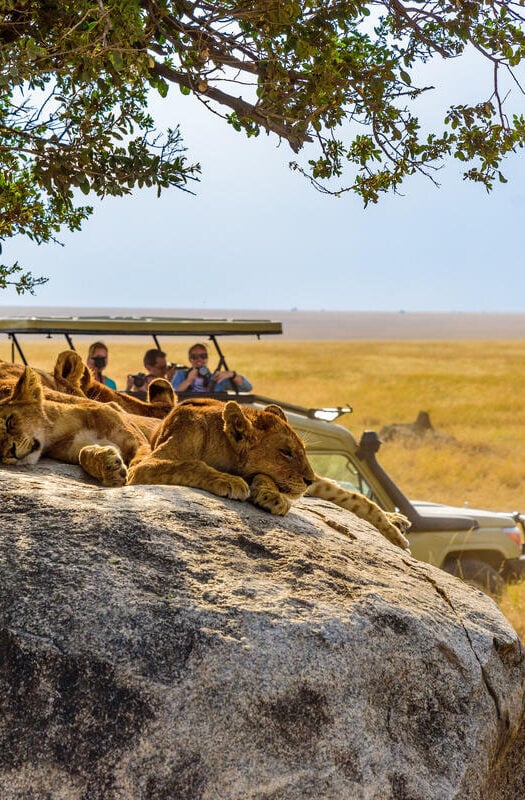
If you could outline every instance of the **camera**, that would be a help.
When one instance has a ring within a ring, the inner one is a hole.
[[[196,367],[197,373],[202,379],[202,385],[205,390],[209,386],[211,375],[209,368],[203,365],[199,367]]]
[[[107,363],[107,359],[105,356],[99,355],[95,355],[97,356],[93,356],[93,360],[95,367],[99,370],[100,370],[106,367]]]
[[[140,373],[141,372],[128,376],[132,379],[132,383],[136,388],[140,388],[145,385],[147,377],[145,373]]]

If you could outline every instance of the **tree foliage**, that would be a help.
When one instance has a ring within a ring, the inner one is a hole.
[[[306,152],[304,162],[291,162],[321,190],[337,194],[353,190],[367,203],[376,202],[383,192],[396,191],[407,177],[419,172],[435,180],[435,172],[449,156],[465,163],[464,177],[490,189],[497,178],[502,181],[501,160],[525,142],[525,118],[513,112],[512,96],[523,95],[519,74],[525,52],[523,0],[241,0],[0,0],[0,238],[22,233],[39,242],[51,240],[62,224],[77,230],[91,209],[75,205],[75,191],[103,196],[124,194],[139,186],[184,188],[198,174],[198,165],[187,165],[177,126],[159,137],[148,109],[148,93],[154,90],[165,98],[172,83],[224,117],[235,129],[253,137],[263,129],[287,141],[294,153]],[[427,130],[417,115],[418,99],[433,88],[424,85],[424,65],[432,59],[456,59],[474,52],[489,76],[483,97],[445,109],[441,130]],[[27,274],[19,290],[32,289]],[[4,272],[4,284],[16,281]]]

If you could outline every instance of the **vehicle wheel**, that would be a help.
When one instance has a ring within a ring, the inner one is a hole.
[[[450,573],[458,577],[466,583],[479,589],[489,595],[495,598],[499,598],[503,595],[506,585],[504,580],[498,571],[490,565],[485,562],[471,558],[466,558],[456,560],[448,563],[445,568]]]

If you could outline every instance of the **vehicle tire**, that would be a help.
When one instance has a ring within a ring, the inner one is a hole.
[[[445,569],[468,584],[477,588],[496,599],[501,598],[505,590],[506,586],[505,582],[500,573],[493,567],[487,563],[477,559],[471,558],[464,558],[455,560],[447,563]]]

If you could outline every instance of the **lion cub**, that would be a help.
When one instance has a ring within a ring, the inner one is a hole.
[[[0,463],[33,465],[44,455],[69,463],[80,463],[86,472],[107,486],[124,486],[127,479],[127,465],[141,459],[151,451],[146,437],[126,415],[108,406],[86,399],[76,398],[73,404],[59,402],[45,398],[39,375],[27,366],[7,398],[0,401]]]
[[[152,440],[152,453],[130,467],[128,479],[129,484],[165,484],[189,486],[206,490],[216,495],[241,500],[249,499],[256,505],[274,514],[283,515],[289,511],[292,501],[305,494],[325,499],[349,510],[372,524],[389,540],[403,549],[408,549],[408,541],[403,534],[410,524],[404,515],[385,512],[363,495],[345,490],[333,482],[316,475],[308,461],[303,443],[287,421],[282,408],[273,404],[261,410],[230,401],[225,404],[215,399],[196,399],[183,400],[164,420]]]
[[[58,389],[65,393],[83,397],[105,403],[114,402],[131,414],[148,418],[163,419],[175,405],[176,399],[172,386],[167,380],[160,378],[155,379],[148,387],[148,401],[143,401],[130,395],[111,389],[95,380],[87,366],[83,363],[78,353],[72,350],[67,350],[59,354],[54,368],[53,377]]]

